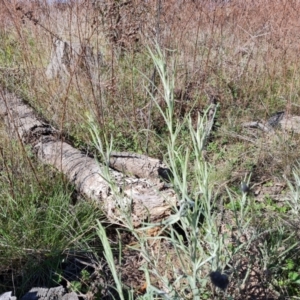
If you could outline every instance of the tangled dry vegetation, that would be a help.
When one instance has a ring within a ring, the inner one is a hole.
[[[62,2],[0,0],[0,80],[2,88],[15,93],[35,109],[42,119],[57,129],[61,137],[80,149],[103,160],[99,148],[106,150],[113,140],[113,150],[138,152],[162,159],[170,168],[174,178],[169,182],[182,200],[174,210],[174,216],[159,224],[148,224],[136,230],[128,218],[122,225],[109,226],[105,232],[97,220],[106,218],[88,201],[84,201],[61,175],[39,163],[29,147],[22,145],[17,139],[9,138],[2,121],[0,140],[1,211],[0,216],[0,291],[14,289],[19,296],[31,286],[62,284],[88,298],[111,297],[149,299],[298,299],[300,285],[299,224],[298,220],[300,175],[298,160],[299,133],[278,128],[272,136],[258,129],[244,128],[243,123],[253,121],[265,122],[276,112],[283,111],[291,115],[299,115],[300,61],[299,50],[300,2],[295,0],[167,1],[131,0],[127,1],[73,0]],[[49,64],[61,42],[67,50],[62,53],[63,71],[49,74]],[[218,105],[213,127],[208,132],[205,113],[212,103]],[[91,126],[97,126],[98,142],[91,137]],[[250,189],[240,190],[240,182],[246,182]],[[109,286],[117,287],[115,294]]]

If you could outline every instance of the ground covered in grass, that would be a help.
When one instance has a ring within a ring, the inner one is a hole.
[[[172,186],[180,199],[173,215],[159,224],[147,224],[136,229],[128,216],[124,217],[121,224],[110,224],[100,208],[80,195],[62,174],[38,162],[31,148],[23,144],[17,136],[11,136],[5,122],[0,122],[0,293],[12,289],[19,297],[34,286],[56,286],[61,284],[89,299],[113,298],[156,299],[296,299],[300,298],[299,208],[300,171],[297,127],[285,131],[284,126],[277,126],[271,133],[243,126],[245,122],[258,121],[262,124],[282,110],[286,116],[299,115],[300,64],[299,57],[299,20],[300,4],[294,0],[168,1],[97,1],[71,0],[64,3],[41,1],[2,1],[0,8],[0,89],[7,89],[24,99],[42,118],[58,129],[62,136],[76,147],[105,161],[106,146],[111,142],[115,151],[131,151],[162,159],[172,171],[172,177],[167,184]],[[47,67],[55,50],[56,41],[68,42],[69,47],[63,56],[63,71],[52,78],[47,77]],[[71,46],[76,43],[92,51],[92,66],[86,63],[87,52],[74,53]],[[91,135],[91,126],[97,126],[97,139]],[[99,154],[99,145],[105,151]]]

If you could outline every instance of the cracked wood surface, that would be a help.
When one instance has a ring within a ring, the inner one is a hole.
[[[110,167],[121,172],[129,175],[133,175],[139,178],[146,178],[151,179],[155,181],[161,177],[167,181],[171,176],[170,171],[167,167],[161,160],[154,158],[149,157],[145,155],[127,152],[111,152],[109,163]]]
[[[59,139],[59,134],[57,130],[36,116],[35,111],[12,93],[1,91],[0,96],[0,117],[5,122],[8,134],[13,137],[21,140],[23,144],[31,145],[34,152],[42,163],[50,164],[59,171],[63,172],[70,182],[74,184],[80,193],[99,204],[106,212],[111,221],[122,221],[122,215],[130,212],[135,226],[139,226],[144,221],[159,221],[171,214],[172,206],[178,202],[175,192],[159,181],[159,174],[163,176],[170,173],[165,165],[159,160],[142,155],[127,153],[112,153],[110,164],[109,172],[119,192],[113,192],[110,185],[104,177],[104,166],[91,157],[64,141]]]

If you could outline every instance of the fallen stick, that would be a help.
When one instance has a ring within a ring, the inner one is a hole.
[[[284,132],[291,132],[299,134],[300,132],[300,116],[287,114],[283,112],[278,112],[272,116],[267,122],[263,123],[256,121],[249,122],[243,123],[243,127],[254,128],[258,128],[265,132],[270,133],[274,133],[276,129],[279,129]]]
[[[248,128],[256,128],[260,129],[265,132],[274,132],[274,129],[271,127],[269,127],[265,125],[264,124],[257,121],[253,121],[249,122],[242,123],[243,127]]]

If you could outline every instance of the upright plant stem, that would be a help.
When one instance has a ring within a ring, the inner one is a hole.
[[[154,68],[151,79],[151,85],[150,89],[152,97],[151,96],[148,114],[147,134],[146,137],[146,146],[145,148],[147,155],[149,151],[148,147],[149,141],[149,132],[151,128],[151,116],[153,105],[153,98],[155,97],[155,93],[156,89],[155,82],[156,74],[157,76],[156,66],[154,66]],[[156,7],[157,12],[156,17],[156,42],[160,47],[160,25],[161,5],[161,0],[157,0]]]

